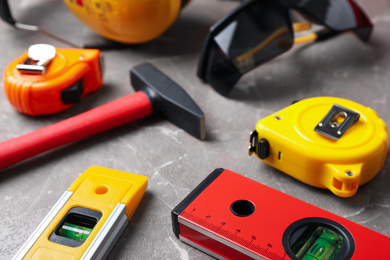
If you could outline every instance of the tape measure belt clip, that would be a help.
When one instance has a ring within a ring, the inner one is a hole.
[[[53,46],[46,44],[36,44],[29,47],[28,53],[28,57],[21,63],[16,65],[16,67],[21,73],[26,74],[45,74],[48,66],[53,59],[55,58],[56,54],[56,50]]]
[[[333,106],[319,124],[315,127],[315,131],[320,134],[329,138],[337,140],[355,123],[359,120],[360,114],[349,109],[343,107],[335,103]]]

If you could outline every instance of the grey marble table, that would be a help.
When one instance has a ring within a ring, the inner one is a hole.
[[[345,33],[331,40],[317,43],[295,46],[292,50],[245,75],[228,98],[219,95],[209,85],[202,83],[196,75],[196,69],[202,44],[209,27],[238,4],[233,1],[211,0],[193,0],[182,12],[175,24],[162,36],[149,43],[103,52],[105,60],[105,71],[103,87],[72,108],[54,115],[37,117],[31,117],[18,113],[9,103],[4,94],[0,91],[0,141],[4,141],[50,125],[134,92],[129,82],[129,70],[134,66],[145,61],[153,63],[185,89],[199,105],[206,115],[207,139],[200,141],[168,122],[155,116],[137,121],[40,155],[0,171],[0,259],[10,259],[18,250],[63,193],[76,178],[89,167],[95,165],[144,175],[149,178],[149,186],[139,207],[126,230],[107,259],[211,259],[207,255],[179,241],[172,232],[170,211],[215,168],[226,168],[374,230],[390,237],[390,159],[386,160],[383,170],[369,183],[360,187],[356,195],[350,198],[339,198],[328,191],[308,186],[266,165],[254,157],[248,157],[248,138],[257,121],[289,105],[292,101],[317,96],[336,96],[352,100],[374,109],[386,123],[390,124],[389,106],[390,100],[390,2],[386,0],[357,0],[374,22],[375,28],[369,45],[363,43],[350,33]],[[80,45],[86,42],[100,39],[71,14],[62,1],[33,1],[19,0],[11,1],[15,17],[23,22],[38,25],[45,29]],[[46,43],[61,47],[67,46],[37,33],[16,30],[0,22],[0,68],[4,69],[8,63],[26,50],[31,44]]]

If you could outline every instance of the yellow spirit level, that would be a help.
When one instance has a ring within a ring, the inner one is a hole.
[[[337,195],[343,197],[349,197],[355,194],[359,186],[371,180],[383,167],[387,151],[389,139],[385,122],[379,118],[375,111],[369,108],[348,100],[332,97],[317,97],[300,101],[259,121],[256,126],[256,130],[251,134],[250,141],[249,154],[255,153],[259,158],[268,164],[310,185],[322,188],[327,188]]]
[[[94,166],[85,171],[69,188],[59,200],[13,259],[59,259],[63,260],[78,259],[105,259],[127,225],[141,200],[147,186],[147,177],[110,169]]]

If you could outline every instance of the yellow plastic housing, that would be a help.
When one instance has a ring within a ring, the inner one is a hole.
[[[255,127],[258,134],[258,140],[265,139],[269,142],[270,148],[269,156],[262,161],[282,171],[303,182],[316,187],[329,189],[335,194],[341,197],[351,197],[357,192],[358,186],[369,181],[382,169],[386,156],[389,139],[385,122],[379,118],[375,111],[352,101],[333,97],[316,97],[300,101],[259,121]],[[330,110],[335,103],[360,114],[359,120],[349,127],[339,140],[334,140],[316,132],[314,129]]]
[[[73,192],[72,196],[67,201],[37,240],[23,259],[80,259],[117,205],[119,203],[126,204],[126,217],[130,220],[142,198],[147,186],[147,177],[120,171],[95,166],[90,168],[86,171],[69,187],[68,191]],[[75,207],[81,207],[90,209],[101,212],[102,216],[93,229],[91,233],[82,245],[78,247],[71,247],[59,244],[49,241],[49,236],[61,221],[69,210]]]
[[[165,30],[169,28],[176,19],[181,9],[182,1],[180,0],[89,0],[64,0],[69,9],[86,25],[95,32],[106,38],[116,41],[126,43],[140,43],[149,41],[161,35]]]

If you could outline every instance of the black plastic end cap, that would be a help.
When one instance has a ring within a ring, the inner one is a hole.
[[[188,207],[190,203],[196,199],[207,187],[225,171],[225,169],[221,168],[217,168],[219,169],[216,169],[211,173],[185,198],[171,211],[171,213],[173,232],[178,239],[180,234],[179,222],[178,218],[181,213]]]

